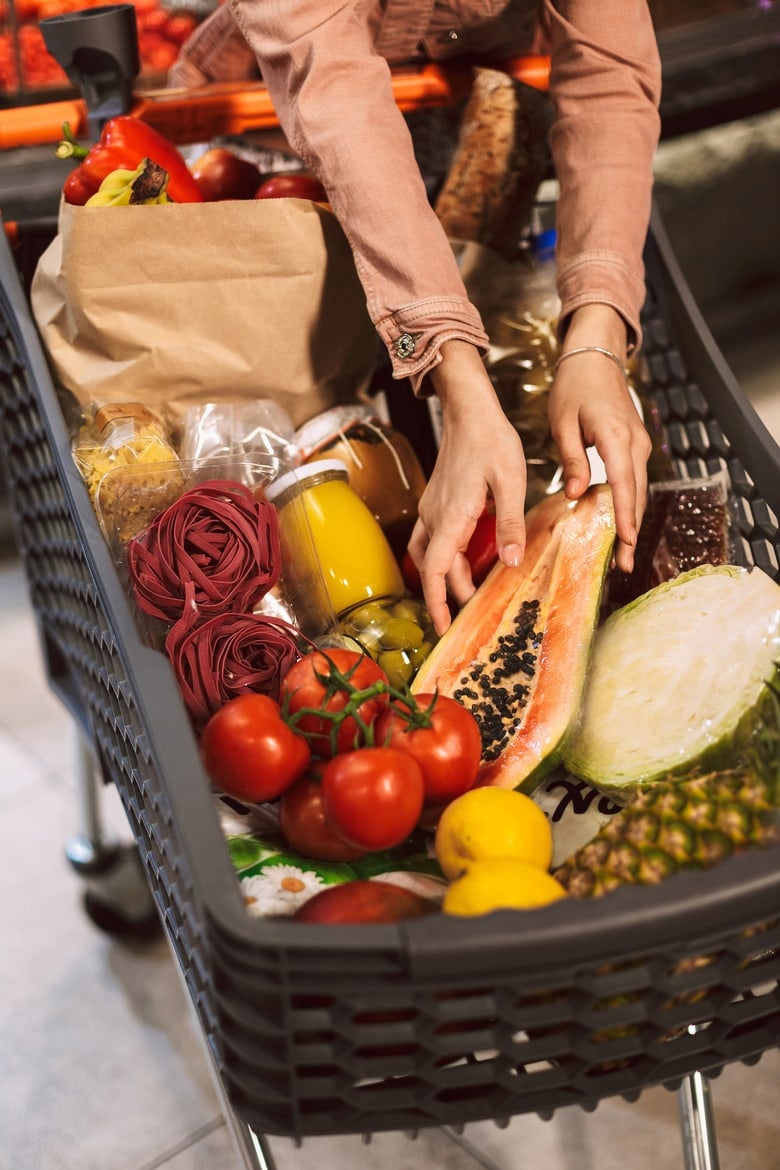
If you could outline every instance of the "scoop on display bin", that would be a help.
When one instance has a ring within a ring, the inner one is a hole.
[[[134,82],[140,71],[140,61],[135,8],[133,4],[119,4],[66,13],[41,20],[39,24],[47,50],[64,70],[72,84],[80,91],[86,104],[90,131],[96,139],[106,122],[112,118],[129,112],[132,106]]]

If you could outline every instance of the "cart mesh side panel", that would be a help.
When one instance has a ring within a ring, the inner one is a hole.
[[[624,888],[591,903],[563,901],[536,913],[502,912],[467,921],[438,916],[391,926],[325,927],[250,918],[245,912],[186,716],[165,658],[141,643],[133,615],[71,457],[62,415],[11,254],[0,244],[0,372],[5,459],[18,534],[49,677],[91,742],[104,777],[117,784],[156,899],[233,1109],[258,1132],[294,1136],[418,1128],[535,1111],[546,1117],[565,1104],[590,1108],[607,1095],[637,1096],[648,1084],[674,1085],[696,1068],[714,1074],[729,1061],[758,1059],[780,1036],[780,847],[743,853],[709,871],[683,873],[658,887]],[[683,476],[723,470],[731,479],[744,558],[777,578],[780,455],[715,354],[674,270],[659,223],[647,249],[650,292],[645,317],[645,376],[675,466]]]
[[[28,322],[27,309],[5,267],[0,292],[0,366],[4,466],[15,512],[17,544],[23,561],[50,685],[63,701],[94,748],[96,764],[106,781],[115,781],[146,868],[155,899],[178,955],[184,960],[188,987],[205,1015],[209,1012],[204,970],[188,959],[199,956],[200,916],[190,908],[194,890],[146,724],[150,712],[138,703],[145,684],[128,673],[128,662],[117,636],[117,629],[133,630],[129,612],[116,613],[126,606],[100,534],[94,529],[89,501],[69,454],[69,446],[43,358]],[[157,718],[165,719],[166,701],[178,698],[165,679],[166,690]],[[150,690],[157,685],[153,672],[149,676]]]

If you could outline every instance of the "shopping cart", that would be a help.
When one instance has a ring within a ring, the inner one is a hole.
[[[608,1095],[636,1101],[644,1088],[660,1084],[679,1092],[688,1170],[713,1170],[718,1165],[707,1080],[731,1061],[755,1062],[780,1039],[780,847],[742,853],[708,871],[682,873],[655,887],[625,888],[589,903],[562,901],[535,913],[498,912],[468,921],[441,915],[392,925],[329,927],[250,917],[245,910],[188,719],[166,658],[143,642],[117,570],[71,456],[69,435],[30,310],[17,259],[4,236],[0,243],[0,370],[4,456],[18,539],[49,683],[69,709],[80,735],[83,832],[69,847],[70,858],[86,881],[88,911],[103,927],[142,931],[161,921],[204,1036],[239,1154],[247,1168],[272,1164],[263,1135],[306,1136],[419,1129],[535,1112],[544,1118],[573,1103],[589,1110]],[[717,351],[679,272],[658,215],[648,238],[643,385],[658,414],[676,474],[683,478],[722,473],[730,484],[744,561],[780,578],[780,450],[758,419]],[[101,782],[115,784],[132,830],[134,847],[118,850],[102,830],[99,804]]]

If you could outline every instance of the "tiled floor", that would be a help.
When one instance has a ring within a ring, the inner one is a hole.
[[[0,883],[3,893],[3,944],[0,948],[0,1169],[9,1170],[236,1170],[244,1164],[233,1147],[179,975],[164,942],[128,945],[99,932],[82,912],[80,882],[64,858],[64,844],[77,822],[69,718],[46,687],[22,574],[13,561],[0,567],[0,637],[4,666],[0,679]],[[533,1116],[517,1118],[504,1131],[489,1123],[468,1126],[461,1138],[448,1131],[426,1131],[416,1142],[398,1134],[380,1135],[368,1146],[357,1137],[306,1140],[299,1149],[286,1139],[271,1139],[271,1152],[280,1170],[378,1170],[392,1164],[400,1170],[445,1166],[450,1170],[520,1170],[541,1164],[549,1170],[614,1170],[628,1166],[644,1170],[682,1170],[684,1164],[675,1094],[653,1088],[631,1106],[621,1100],[604,1101],[592,1115],[570,1107],[546,1123]],[[780,1122],[776,1106],[780,1083],[780,1052],[771,1052],[754,1067],[731,1066],[712,1084],[722,1170],[769,1170],[780,1165]],[[126,837],[123,813],[110,789],[105,802],[110,822]]]

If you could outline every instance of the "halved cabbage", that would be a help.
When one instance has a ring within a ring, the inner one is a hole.
[[[594,643],[580,721],[564,751],[564,764],[570,772],[605,790],[629,789],[696,766],[718,767],[727,764],[758,722],[769,683],[780,683],[780,586],[761,570],[722,565],[696,568],[660,585],[611,615],[599,630]]]

